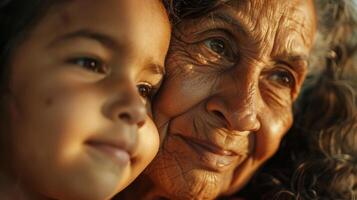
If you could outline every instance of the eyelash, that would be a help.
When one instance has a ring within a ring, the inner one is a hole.
[[[294,88],[296,82],[294,77],[292,73],[284,69],[278,69],[274,71],[269,75],[269,78],[270,80],[278,82],[278,84],[279,84],[287,88],[293,89],[293,86]],[[277,77],[279,78],[276,78]]]
[[[213,62],[216,63],[217,61],[220,62],[229,62],[227,63],[235,62],[237,59],[237,55],[235,51],[233,49],[230,42],[225,39],[226,38],[218,37],[211,37],[201,42],[201,45],[209,51],[209,54],[213,55],[215,58]],[[216,48],[215,50],[213,45],[219,45],[221,46],[217,48],[223,48],[223,51],[221,52],[217,52],[217,50]]]
[[[87,70],[91,71],[95,73],[102,74],[107,74],[108,72],[108,68],[101,59],[96,58],[92,57],[78,57],[70,59],[69,60],[68,62],[75,65],[78,65]]]
[[[143,97],[145,99],[152,100],[153,97],[156,92],[156,88],[149,83],[145,82],[142,82],[137,85],[139,95]],[[142,90],[145,89],[147,90]]]
[[[87,70],[100,74],[107,74],[108,72],[108,68],[104,63],[102,60],[96,58],[90,57],[78,57],[67,60],[69,63],[80,66]],[[151,85],[150,83],[146,82],[142,82],[138,84],[137,85],[139,95],[145,99],[151,100],[156,92],[157,88]]]

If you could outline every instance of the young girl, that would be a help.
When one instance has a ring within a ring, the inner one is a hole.
[[[101,1],[89,0],[85,1],[73,0],[62,1],[48,0],[0,0],[0,7],[1,126],[0,145],[1,162],[0,177],[0,199],[108,199],[128,185],[146,166],[152,160],[158,149],[158,135],[155,127],[150,118],[150,101],[161,82],[165,55],[169,44],[170,28],[165,10],[160,0],[109,0]]]

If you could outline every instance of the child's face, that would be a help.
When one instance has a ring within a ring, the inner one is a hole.
[[[10,102],[11,128],[11,138],[15,171],[29,189],[57,199],[105,199],[119,191],[133,180],[155,156],[158,148],[158,135],[155,127],[146,112],[150,104],[150,95],[161,82],[165,55],[169,44],[170,30],[169,23],[164,9],[159,0],[142,1],[138,0],[119,1],[115,0],[91,1],[73,1],[52,7],[30,33],[26,39],[15,51],[10,65],[11,71],[10,89],[14,99]]]

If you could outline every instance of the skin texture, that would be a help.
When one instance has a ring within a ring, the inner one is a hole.
[[[53,199],[108,199],[128,185],[148,164],[156,154],[159,144],[158,132],[146,109],[150,109],[151,97],[161,82],[164,60],[170,40],[170,26],[166,12],[160,1],[154,0],[144,4],[141,0],[120,1],[114,0],[96,1],[73,1],[52,7],[15,51],[10,64],[11,70],[10,87],[11,95],[8,101],[10,125],[6,140],[8,141],[11,161],[12,176],[16,186],[13,199]],[[115,153],[129,154],[130,160],[125,160],[125,155],[119,159],[106,151],[115,142]]]
[[[175,27],[166,63],[167,76],[154,103],[155,122],[160,130],[161,146],[158,155],[144,173],[154,185],[148,196],[155,198],[162,196],[171,199],[210,199],[237,191],[242,188],[261,165],[277,151],[281,139],[292,124],[292,105],[299,92],[307,70],[307,59],[314,40],[315,28],[315,14],[313,1],[307,0],[276,0],[248,0],[244,1],[233,1],[217,8],[208,14],[197,18],[184,20]]]

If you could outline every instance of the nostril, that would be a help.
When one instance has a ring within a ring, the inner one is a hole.
[[[119,114],[119,119],[130,124],[133,123],[132,117],[131,117],[129,113],[123,113]]]
[[[137,113],[124,112],[118,115],[119,120],[128,124],[132,125],[136,125],[140,128],[141,127],[145,124],[145,118],[140,117],[140,115],[141,114]]]
[[[138,127],[141,128],[143,125],[144,127],[145,121],[141,121],[138,123]]]

